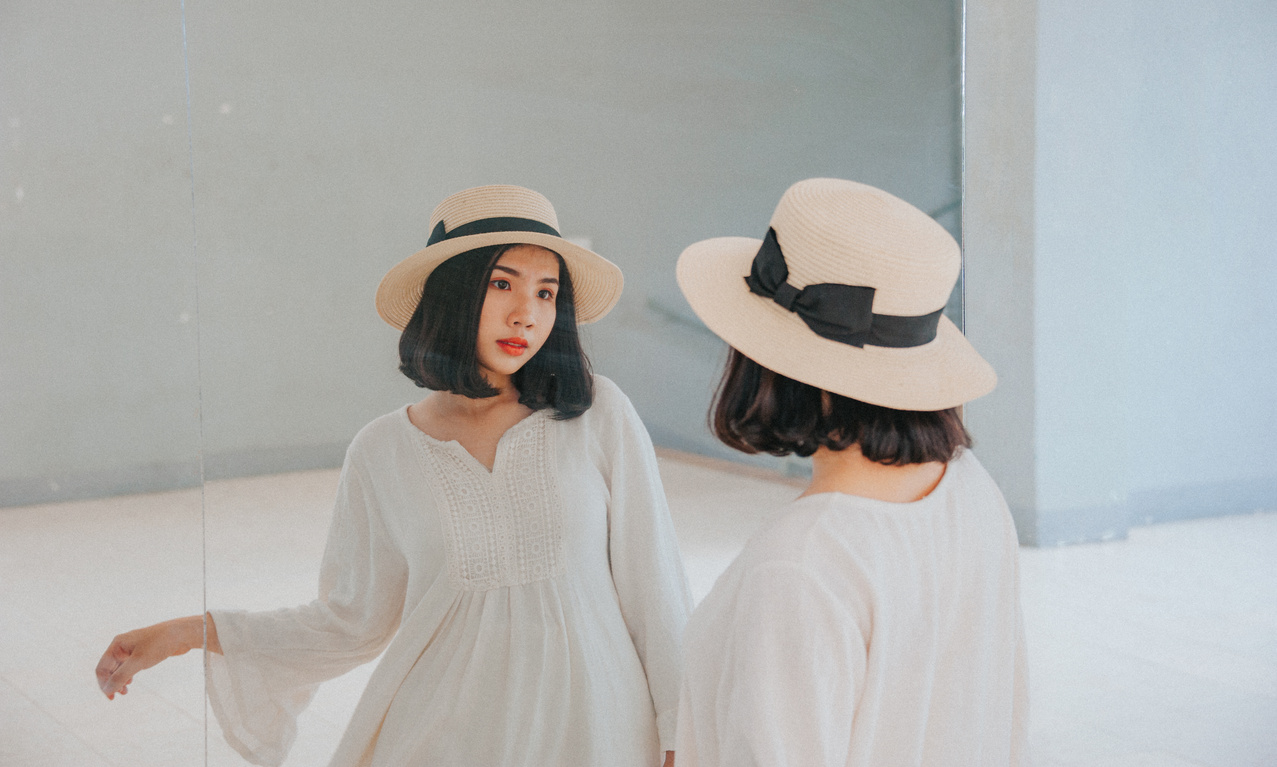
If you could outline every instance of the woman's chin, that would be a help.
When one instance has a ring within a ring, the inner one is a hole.
[[[524,367],[531,355],[526,354],[520,357],[492,360],[490,364],[480,363],[480,370],[486,379],[495,386],[508,382],[509,378],[515,374]]]

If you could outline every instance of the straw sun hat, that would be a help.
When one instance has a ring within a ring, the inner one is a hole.
[[[492,185],[472,188],[451,195],[436,207],[429,220],[431,233],[425,248],[396,265],[383,277],[376,294],[376,307],[381,319],[402,331],[417,308],[427,278],[436,267],[451,257],[476,248],[492,245],[521,243],[541,246],[561,255],[571,276],[575,296],[577,321],[582,324],[594,321],[607,314],[620,298],[624,277],[616,265],[589,250],[561,238],[555,210],[546,198],[533,190],[511,185]]]
[[[780,199],[765,240],[726,236],[696,243],[682,252],[677,265],[677,282],[696,313],[715,334],[756,363],[795,380],[868,403],[901,410],[932,411],[954,407],[990,392],[996,384],[996,375],[942,311],[958,277],[961,262],[959,246],[943,227],[917,208],[877,188],[855,182],[832,179],[809,179],[793,185]]]

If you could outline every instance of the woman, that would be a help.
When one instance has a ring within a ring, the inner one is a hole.
[[[96,671],[105,694],[124,693],[135,672],[206,642],[209,697],[227,740],[250,762],[280,764],[295,737],[295,719],[320,683],[384,652],[332,761],[331,765],[656,765],[672,761],[681,633],[691,603],[650,440],[628,400],[609,380],[591,375],[575,327],[603,316],[619,298],[623,279],[614,264],[559,237],[556,215],[545,197],[520,187],[490,185],[452,195],[433,212],[429,245],[388,272],[376,294],[379,315],[401,331],[401,370],[419,386],[433,390],[424,400],[374,420],[356,436],[346,455],[316,601],[298,608],[258,614],[218,610],[117,636]]]
[[[679,766],[1019,765],[1024,755],[1027,698],[1015,531],[1002,495],[974,456],[956,407],[993,389],[996,375],[942,312],[959,273],[959,247],[940,226],[914,207],[880,190],[850,181],[814,179],[797,183],[782,196],[764,241],[724,237],[690,246],[678,262],[678,282],[698,316],[733,348],[710,417],[716,436],[736,450],[812,456],[813,479],[801,496],[765,523],[697,608],[687,628],[678,733]]]

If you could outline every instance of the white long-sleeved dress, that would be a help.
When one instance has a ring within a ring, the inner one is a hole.
[[[686,630],[686,665],[678,729],[677,758],[680,767],[897,767],[901,765],[1004,767],[1025,763],[1028,699],[1024,636],[1018,590],[1018,550],[1014,525],[1000,491],[971,451],[962,451],[929,496],[912,503],[894,503],[828,492],[798,499],[780,511],[750,541],[697,608]]]
[[[559,422],[543,409],[526,418],[502,435],[491,473],[456,442],[439,442],[414,427],[403,408],[370,422],[353,440],[343,467],[316,600],[301,607],[264,612],[212,611],[224,655],[207,655],[210,702],[229,743],[251,762],[271,766],[284,760],[296,734],[295,720],[320,684],[384,652],[330,764],[334,767],[413,765],[594,765],[652,767],[673,744],[680,673],[680,643],[691,602],[650,439],[628,400],[610,380],[596,376],[594,406],[579,418]]]

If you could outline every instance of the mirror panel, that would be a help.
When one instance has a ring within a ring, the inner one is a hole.
[[[947,2],[723,4],[694,1],[611,6],[581,3],[428,6],[396,1],[358,9],[334,3],[207,3],[189,9],[197,220],[200,227],[204,418],[207,475],[208,597],[210,606],[267,609],[311,600],[339,466],[349,439],[367,422],[423,395],[396,371],[398,334],[375,315],[372,296],[384,271],[426,243],[429,212],[448,194],[478,184],[515,183],[541,190],[556,206],[563,232],[622,266],[627,292],[611,315],[584,331],[595,370],[617,381],[634,403],[658,445],[802,472],[802,462],[730,454],[707,434],[704,413],[726,348],[697,321],[674,284],[674,264],[683,246],[722,234],[762,237],[779,195],[793,182],[816,174],[854,178],[883,187],[931,212],[957,236],[960,207],[959,7]],[[305,715],[288,764],[323,763],[340,736],[370,666],[322,687]],[[210,759],[233,758],[210,720]]]
[[[126,700],[107,701],[94,684],[93,670],[114,634],[174,616],[200,613],[203,600],[199,446],[198,313],[194,262],[185,79],[179,6],[164,1],[110,5],[14,1],[0,9],[0,622],[0,758],[7,765],[196,764],[204,759],[203,674],[198,654],[166,664],[132,686]]]

